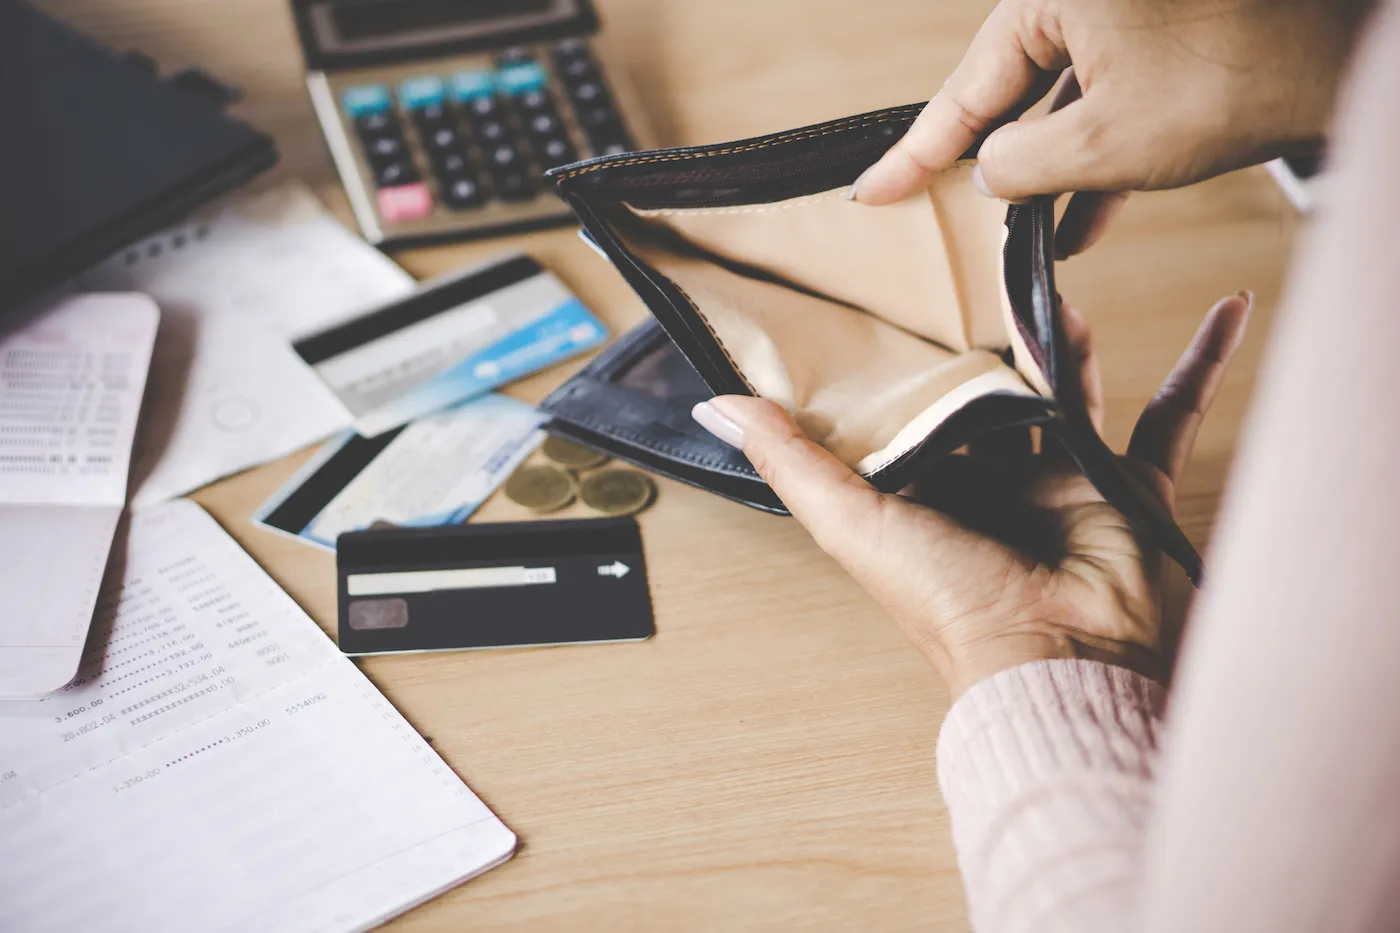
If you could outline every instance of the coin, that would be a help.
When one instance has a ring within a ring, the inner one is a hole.
[[[556,436],[551,436],[545,440],[542,449],[544,456],[558,465],[574,470],[585,470],[600,466],[608,461],[608,457],[601,453]]]
[[[645,508],[653,499],[656,491],[655,486],[650,478],[641,473],[629,469],[610,468],[593,473],[584,478],[580,487],[580,496],[586,505],[598,511],[611,515],[628,515]]]
[[[554,466],[525,466],[516,471],[505,483],[505,493],[514,502],[535,512],[553,512],[572,502],[577,494],[577,489],[573,478],[566,472]]]

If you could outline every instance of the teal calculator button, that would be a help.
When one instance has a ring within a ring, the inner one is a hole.
[[[478,98],[491,96],[495,90],[495,83],[491,72],[483,70],[458,72],[451,79],[451,94],[456,101],[463,102]]]
[[[361,85],[348,88],[342,93],[342,105],[349,116],[354,117],[381,112],[390,108],[391,102],[388,90],[382,85]]]
[[[513,65],[500,69],[497,73],[497,81],[506,92],[513,95],[543,88],[546,83],[546,75],[544,70],[539,64],[531,62]]]
[[[435,76],[422,76],[404,80],[400,83],[398,93],[401,105],[406,109],[413,110],[441,103],[444,96],[444,85],[442,80]]]

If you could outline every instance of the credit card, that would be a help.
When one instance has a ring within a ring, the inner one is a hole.
[[[293,343],[294,350],[319,375],[353,416],[355,431],[370,439],[421,416],[472,397],[599,345],[607,336],[606,328],[559,280],[528,256],[515,254],[490,265],[422,283],[412,294]]]
[[[369,439],[348,431],[327,442],[299,472],[253,514],[255,523],[331,551],[341,533],[363,529],[379,522],[412,527],[454,524],[464,521],[538,447],[545,435],[538,429],[545,416],[527,404],[496,394],[489,394]]]
[[[426,529],[382,529],[343,534],[337,543],[338,638],[341,651],[352,655],[643,640],[655,632],[639,529],[631,517],[584,520],[485,524]]]

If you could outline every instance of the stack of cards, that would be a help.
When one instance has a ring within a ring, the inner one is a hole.
[[[529,406],[487,391],[597,346],[608,336],[605,328],[560,281],[527,256],[516,254],[475,270],[426,282],[412,294],[296,342],[293,349],[313,368],[353,417],[355,428],[329,440],[302,470],[255,513],[255,522],[332,551],[338,535],[382,523],[398,526],[436,526],[463,522],[542,441],[542,416]]]

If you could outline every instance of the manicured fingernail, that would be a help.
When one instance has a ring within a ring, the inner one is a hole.
[[[1000,197],[991,191],[985,180],[981,165],[975,164],[971,173],[971,180],[977,191],[985,197],[997,200],[1004,204],[1010,205],[1025,204],[1028,200],[1011,200]]]
[[[1255,295],[1253,291],[1248,289],[1242,289],[1237,292],[1237,296],[1245,301],[1247,310],[1252,310],[1254,305]]]
[[[744,433],[740,425],[722,413],[709,402],[701,402],[692,408],[692,416],[695,421],[720,440],[733,447],[742,449],[744,442]]]
[[[854,201],[857,196],[859,186],[861,182],[871,170],[874,166],[872,165],[863,171],[851,185],[844,194],[844,198],[849,201]]]

